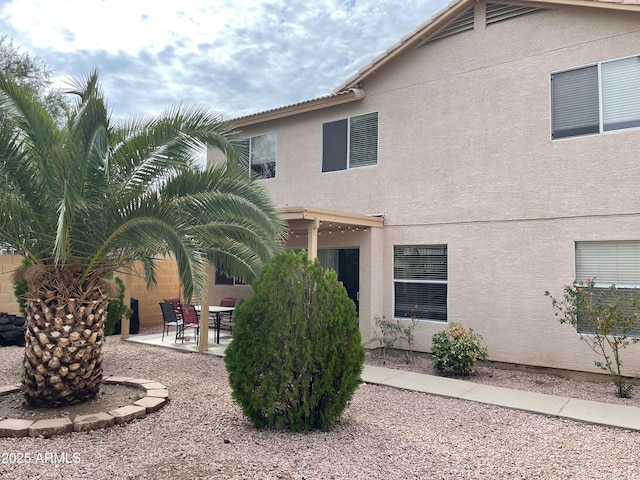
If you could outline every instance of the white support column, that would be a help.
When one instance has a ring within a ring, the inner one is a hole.
[[[314,219],[312,223],[308,228],[308,256],[311,261],[317,258],[318,239],[319,221],[318,219]]]
[[[360,327],[363,343],[367,342],[373,337],[375,325],[374,321],[375,317],[384,315],[384,299],[385,293],[383,271],[384,245],[383,228],[375,227],[370,227],[368,235],[360,247],[360,307],[359,311]]]
[[[200,302],[201,308],[199,322],[199,343],[198,348],[199,352],[204,352],[208,351],[208,332],[209,314],[210,292],[210,287],[213,276],[213,266],[209,265],[207,269],[206,281]]]

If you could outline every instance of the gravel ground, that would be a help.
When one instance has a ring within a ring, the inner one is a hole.
[[[0,478],[13,479],[423,479],[640,479],[640,433],[573,422],[496,407],[372,385],[361,385],[334,431],[296,434],[270,430],[255,431],[232,400],[223,359],[212,356],[193,354],[130,343],[111,336],[105,346],[105,373],[150,378],[168,386],[171,400],[162,410],[129,424],[87,433],[77,433],[51,438],[0,438]],[[548,376],[482,367],[472,381],[590,399],[639,405],[638,399],[620,400],[613,395],[611,385],[584,383]],[[0,385],[15,382],[19,377],[23,348],[4,347],[0,349]],[[408,368],[395,357],[385,364],[430,373],[428,358],[417,358]],[[16,459],[29,455],[32,461],[18,464]],[[374,355],[367,363],[380,364],[382,359]]]

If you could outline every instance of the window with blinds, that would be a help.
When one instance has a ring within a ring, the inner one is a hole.
[[[626,292],[631,296],[637,295],[640,287],[640,241],[596,241],[592,242],[575,242],[575,257],[576,281],[586,282],[588,278],[593,280],[597,292],[601,295],[600,300],[605,302],[611,295],[610,286],[615,285],[621,292]],[[590,333],[589,327],[578,317],[578,333]],[[640,324],[630,336],[640,337]]]
[[[260,178],[274,178],[276,171],[276,132],[267,134],[256,136],[240,141],[240,155],[238,159],[238,164],[248,169]]]
[[[378,160],[378,112],[373,112],[323,124],[323,139],[322,172],[329,172],[376,165]]]
[[[552,110],[552,122],[553,138],[561,138],[580,135],[599,133],[599,105],[598,82],[598,71],[596,67],[587,67],[568,72],[564,72],[552,75],[551,80]]]
[[[640,55],[627,58],[604,62],[594,65],[557,73],[551,75],[551,94],[552,138],[556,139],[630,128],[640,127]]]
[[[601,64],[603,131],[636,127],[640,126],[640,56],[637,56]]]
[[[413,318],[442,322],[447,322],[447,245],[402,245],[394,247],[393,279],[394,287],[394,318]]]
[[[613,285],[623,288],[640,288],[640,241],[599,241],[597,242],[576,242],[575,249],[576,281],[584,281],[588,278],[593,279],[596,286],[606,288]]]

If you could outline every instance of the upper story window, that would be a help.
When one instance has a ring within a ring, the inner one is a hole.
[[[376,165],[378,154],[378,113],[374,112],[347,118],[323,124],[322,172],[330,172],[366,166]]]
[[[266,179],[275,177],[276,171],[276,133],[271,133],[267,134],[254,136],[239,142],[244,147],[245,151],[244,159],[239,160],[249,169],[253,172],[260,178]]]
[[[242,281],[228,276],[224,273],[219,270],[216,270],[215,277],[215,285],[246,285]]]
[[[552,139],[599,133],[627,128],[640,127],[640,55],[627,58],[604,62],[567,71],[551,74]]]

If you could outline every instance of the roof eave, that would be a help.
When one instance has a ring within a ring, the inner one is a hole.
[[[474,0],[460,0],[448,5],[435,14],[424,24],[395,44],[384,53],[349,79],[335,91],[339,91],[350,88],[356,85],[385,65],[391,62],[401,55],[407,50],[417,46],[438,32],[445,26],[467,10],[473,5]]]
[[[615,10],[632,11],[638,12],[640,4],[627,2],[625,3],[621,0],[537,0],[541,3],[546,4],[576,6],[596,8],[602,8]]]
[[[271,121],[321,109],[351,102],[361,100],[365,97],[365,93],[364,89],[358,88],[349,88],[331,95],[283,107],[230,120],[231,125],[235,128],[240,128],[248,126]]]
[[[333,92],[338,92],[361,84],[364,80],[408,50],[425,43],[449,23],[470,8],[475,0],[459,0],[451,3],[436,13],[424,23],[362,69]],[[640,12],[640,3],[622,3],[626,0],[516,0],[512,2],[508,0],[497,0],[498,3],[514,3],[524,5],[558,5],[597,8],[613,10],[631,11]]]

